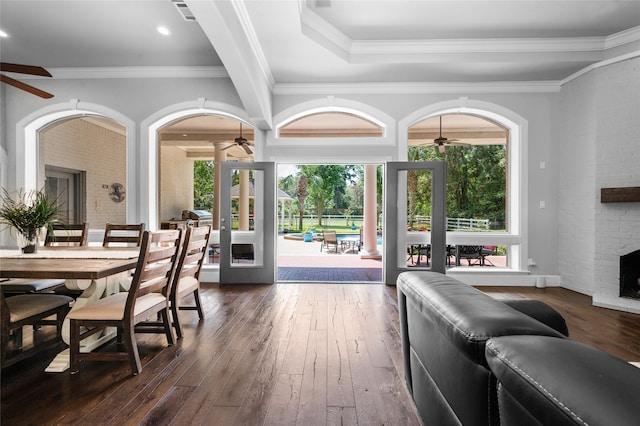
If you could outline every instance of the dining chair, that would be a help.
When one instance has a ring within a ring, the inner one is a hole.
[[[5,297],[4,292],[0,291],[1,351],[0,365],[4,368],[35,354],[49,348],[53,345],[61,343],[61,331],[63,321],[73,299],[69,296],[50,294],[22,294],[9,297]],[[38,333],[41,325],[56,325],[56,337],[46,342],[38,342],[34,335],[34,345],[26,350],[22,348],[22,328],[28,324],[34,327],[34,333]],[[55,315],[55,319],[48,318]],[[9,347],[13,341],[13,348]]]
[[[178,229],[169,231],[144,231],[136,269],[128,292],[116,293],[71,311],[67,316],[70,324],[70,350],[71,374],[79,372],[79,362],[86,359],[93,360],[128,360],[132,374],[137,375],[142,369],[135,336],[136,333],[165,333],[169,346],[175,342],[169,315],[169,292],[181,242],[182,231]],[[124,345],[125,351],[114,352],[105,351],[80,352],[80,341],[101,331],[107,327],[116,327],[118,348]]]
[[[203,226],[201,227],[189,227],[186,232],[183,243],[182,249],[176,267],[171,288],[170,299],[170,306],[173,320],[173,324],[178,338],[182,338],[182,328],[179,319],[178,310],[197,310],[200,321],[204,318],[199,291],[200,285],[200,273],[205,256],[208,252],[208,245],[210,234],[210,226]],[[194,305],[180,305],[181,299],[188,294],[193,294]]]
[[[56,246],[60,245],[69,246],[87,246],[89,224],[85,222],[82,224],[53,224],[47,231],[45,239],[45,246]]]
[[[122,224],[106,223],[105,228],[105,232],[103,242],[103,247],[108,247],[114,245],[140,246],[141,244],[143,232],[145,231],[145,223],[133,224]]]

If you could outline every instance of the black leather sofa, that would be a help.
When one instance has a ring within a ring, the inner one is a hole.
[[[640,401],[640,370],[618,358],[569,339],[565,321],[558,312],[540,301],[526,300],[500,301],[446,275],[430,272],[413,271],[400,274],[397,283],[405,377],[409,389],[425,425],[510,425],[514,426],[580,424],[613,425],[640,424],[640,411],[636,421],[634,416]],[[626,406],[617,400],[622,396],[617,387],[633,392],[625,413],[620,413]],[[608,415],[609,406],[619,413]],[[607,418],[615,421],[602,423]],[[587,418],[591,423],[581,421]]]

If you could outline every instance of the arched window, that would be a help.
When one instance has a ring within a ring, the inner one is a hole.
[[[279,137],[284,138],[344,138],[365,137],[367,138],[384,136],[384,129],[378,124],[372,121],[348,112],[317,112],[299,117],[287,123],[279,129]]]

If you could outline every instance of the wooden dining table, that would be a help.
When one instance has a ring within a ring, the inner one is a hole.
[[[135,269],[139,254],[139,247],[107,247],[97,246],[73,247],[58,246],[54,247],[40,247],[35,254],[23,254],[17,250],[0,250],[0,278],[64,279],[66,288],[83,291],[75,301],[71,310],[78,309],[96,300],[120,291],[127,291],[130,283],[131,271]],[[115,337],[115,329],[101,335],[91,336],[82,343],[81,351],[89,352]],[[45,370],[49,372],[62,372],[69,368],[69,356],[68,349],[59,354]],[[69,322],[65,320],[62,327],[62,339],[69,344]]]

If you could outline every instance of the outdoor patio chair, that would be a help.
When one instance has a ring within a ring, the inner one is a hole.
[[[71,374],[77,373],[80,361],[86,359],[102,361],[128,360],[133,375],[137,375],[142,369],[136,341],[135,333],[165,333],[169,346],[175,342],[169,315],[169,292],[181,242],[181,229],[172,231],[144,232],[139,257],[129,292],[116,293],[71,311],[67,316],[70,321],[70,348]],[[118,348],[124,344],[125,351],[114,352],[98,350],[86,353],[80,351],[80,341],[101,331],[107,327],[117,327]]]
[[[456,248],[456,265],[460,267],[460,262],[462,259],[466,259],[468,263],[468,266],[477,265],[475,264],[483,265],[482,246],[468,245],[457,245]]]
[[[336,231],[332,230],[323,230],[323,239],[320,250],[322,251],[326,247],[327,251],[329,251],[332,245],[336,253],[338,253],[338,243]]]

